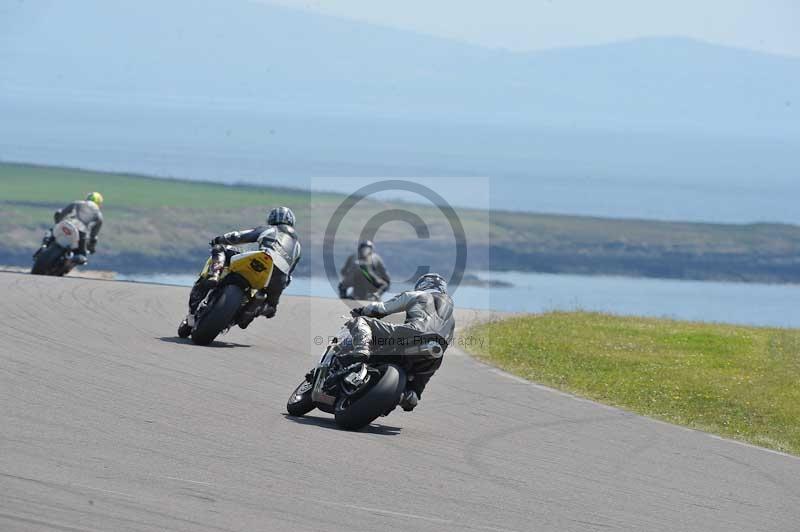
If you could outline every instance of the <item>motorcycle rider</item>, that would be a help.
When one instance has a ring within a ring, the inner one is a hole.
[[[87,255],[95,253],[99,233],[103,223],[103,216],[101,210],[103,202],[103,196],[98,192],[90,192],[84,201],[76,201],[69,204],[60,210],[54,211],[54,224],[67,219],[76,225],[79,231],[79,244],[77,253],[72,260],[77,264],[82,265],[88,262]],[[54,239],[52,229],[46,233],[39,250],[34,254],[34,258],[50,245]]]
[[[404,292],[385,302],[376,302],[351,310],[353,318],[348,324],[353,340],[353,350],[351,356],[354,361],[365,360],[370,357],[370,346],[376,346],[372,356],[380,356],[379,347],[397,345],[421,345],[432,340],[438,342],[444,349],[437,355],[428,354],[408,355],[416,357],[400,405],[407,412],[415,408],[429,380],[441,365],[444,352],[453,338],[455,323],[453,314],[454,306],[452,298],[447,294],[447,283],[440,274],[428,273],[418,279],[413,290]],[[386,323],[380,318],[400,312],[406,312],[405,322],[401,325]]]
[[[349,256],[340,273],[342,279],[339,285],[339,296],[343,299],[348,298],[364,300],[379,300],[383,293],[387,291],[390,286],[390,279],[382,259],[374,250],[374,243],[369,240],[364,240],[359,243],[357,253]],[[348,297],[347,290],[352,287],[352,295]]]
[[[301,257],[301,247],[294,228],[295,216],[291,209],[284,207],[276,207],[268,213],[267,224],[246,230],[229,232],[214,238],[211,243],[211,260],[207,271],[202,274],[195,283],[189,296],[189,316],[193,315],[210,290],[217,286],[224,267],[229,264],[232,257],[243,251],[233,245],[258,242],[260,249],[268,250],[273,260],[273,270],[269,283],[263,290],[266,297],[264,306],[246,322],[239,324],[244,330],[257,315],[262,315],[269,319],[275,316],[281,294],[291,281],[291,275]],[[181,327],[188,327],[188,317],[182,322]]]

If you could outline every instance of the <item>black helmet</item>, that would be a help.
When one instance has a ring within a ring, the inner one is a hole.
[[[370,240],[361,240],[358,245],[358,249],[360,249],[364,247],[373,248],[374,248],[374,243]]]
[[[291,209],[284,207],[278,207],[271,210],[268,215],[267,221],[268,225],[285,225],[294,226],[295,222],[295,216]]]
[[[415,285],[415,291],[427,291],[436,290],[443,294],[447,294],[447,282],[442,276],[436,273],[428,273],[421,276],[417,281]]]

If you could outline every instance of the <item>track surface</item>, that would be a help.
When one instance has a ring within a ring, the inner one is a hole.
[[[336,332],[344,309],[334,300],[286,298],[276,319],[256,321],[248,331],[235,330],[211,347],[197,347],[174,338],[174,327],[184,311],[186,289],[91,280],[38,278],[17,274],[0,275],[0,529],[81,531],[176,530],[409,531],[413,530],[546,531],[632,530],[643,531],[800,531],[800,460],[660,423],[513,379],[454,351],[449,353],[416,413],[395,413],[360,434],[337,430],[328,415],[319,412],[298,420],[284,416],[286,396],[319,354],[311,338]],[[462,323],[476,316],[466,311],[459,316]]]

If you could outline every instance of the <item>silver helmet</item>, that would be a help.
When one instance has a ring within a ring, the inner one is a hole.
[[[437,273],[428,273],[421,276],[417,281],[415,285],[415,291],[428,291],[435,290],[441,292],[439,293],[447,294],[447,282],[442,276]]]
[[[267,225],[285,225],[294,226],[295,222],[295,216],[291,209],[282,206],[272,209],[269,213],[267,219]]]

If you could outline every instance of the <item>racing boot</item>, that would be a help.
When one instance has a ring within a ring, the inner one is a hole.
[[[406,390],[403,394],[399,404],[404,411],[409,412],[413,410],[417,406],[419,402],[419,398],[415,390]]]
[[[192,327],[189,323],[189,316],[181,322],[178,328],[177,333],[180,338],[184,339],[189,337],[192,331]]]

